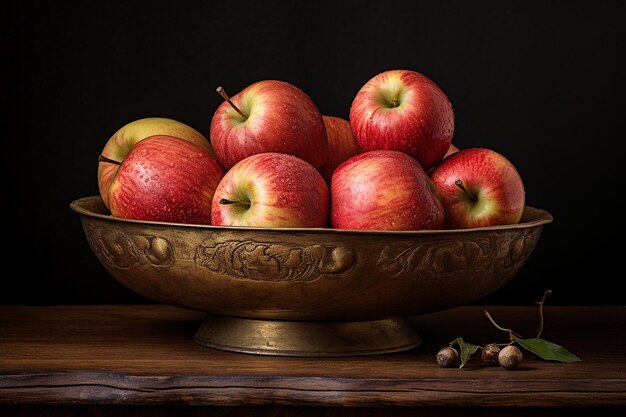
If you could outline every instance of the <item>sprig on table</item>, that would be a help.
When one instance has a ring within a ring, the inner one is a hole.
[[[498,324],[487,310],[482,311],[494,327],[508,334],[510,341],[503,343],[493,343],[484,347],[466,342],[462,337],[458,337],[451,341],[448,346],[441,349],[437,355],[437,362],[444,367],[458,366],[460,368],[464,367],[471,357],[480,350],[483,361],[488,364],[497,364],[508,369],[516,368],[522,359],[522,354],[515,344],[545,360],[556,361],[564,363],[574,363],[582,360],[560,345],[541,338],[544,327],[543,309],[545,302],[551,291],[547,290],[540,301],[536,302],[539,307],[539,327],[535,338],[525,338],[510,328],[504,328]],[[493,354],[497,354],[497,362],[494,358]],[[458,345],[458,351],[453,347]]]

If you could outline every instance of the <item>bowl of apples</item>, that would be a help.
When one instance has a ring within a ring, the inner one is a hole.
[[[478,148],[459,150],[451,146],[454,118],[448,99],[432,81],[411,70],[380,73],[360,90],[351,106],[350,121],[322,115],[306,94],[293,85],[273,79],[256,83],[231,98],[227,95],[212,117],[209,142],[196,130],[180,122],[162,118],[141,119],[125,125],[108,140],[99,159],[98,181],[100,194],[77,199],[69,205],[79,216],[89,245],[104,268],[124,286],[152,300],[208,313],[193,338],[198,344],[219,349],[256,354],[299,356],[367,355],[406,350],[420,345],[420,338],[406,317],[451,308],[473,302],[495,291],[511,279],[532,253],[543,228],[553,220],[547,211],[525,205],[525,190],[520,176],[508,159],[493,150]]]

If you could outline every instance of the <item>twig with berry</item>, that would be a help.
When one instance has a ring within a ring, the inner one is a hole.
[[[567,363],[571,363],[581,361],[581,359],[571,353],[561,346],[541,338],[540,337],[543,332],[544,324],[543,308],[546,300],[552,291],[547,290],[540,301],[536,302],[539,307],[539,327],[535,338],[525,338],[511,329],[499,326],[487,310],[482,310],[493,326],[502,331],[508,333],[509,341],[505,343],[490,343],[484,347],[466,342],[461,336],[450,342],[448,346],[440,349],[436,356],[437,363],[443,367],[457,367],[462,368],[477,351],[481,350],[481,360],[487,365],[499,365],[506,369],[516,369],[524,357],[522,352],[516,344],[543,359]],[[453,346],[458,345],[458,350]]]

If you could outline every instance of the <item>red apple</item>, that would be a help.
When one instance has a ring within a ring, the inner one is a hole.
[[[422,74],[409,70],[393,70],[380,73],[368,81],[357,94],[352,103],[350,111],[350,121],[354,137],[364,151],[388,149],[404,152],[414,158],[427,170],[441,160],[449,147],[454,133],[454,113],[448,97],[434,82]]]
[[[213,193],[225,173],[224,169],[209,152],[187,141],[172,136],[156,135],[144,139],[135,145],[126,156],[120,166],[108,190],[109,208],[113,216],[130,219],[199,224],[210,224]]]
[[[287,82],[275,80],[263,80],[249,86],[230,99],[220,86],[218,90],[226,100],[215,110],[210,127],[210,140],[219,160],[226,168],[230,168],[243,159],[254,154],[266,152],[276,152],[294,155],[308,162],[317,168],[326,161],[327,151],[326,132],[320,111],[307,94],[297,87]]]
[[[322,115],[327,134],[328,156],[326,162],[318,169],[326,181],[329,185],[334,171],[340,164],[351,157],[356,155],[362,151],[353,137],[350,124],[347,120],[337,117]]]
[[[379,150],[361,153],[342,163],[334,172],[331,184],[331,227],[348,229],[397,230],[441,229],[444,223],[444,211],[435,188],[419,163],[411,157],[399,151]]]
[[[185,140],[211,152],[213,152],[207,139],[195,129],[185,124],[173,119],[158,117],[151,117],[136,120],[126,124],[113,134],[104,147],[99,158],[98,169],[98,180],[99,192],[106,206],[109,207],[108,196],[108,190],[119,168],[120,164],[132,148],[143,139],[156,135],[165,135],[179,138]]]
[[[525,204],[525,189],[521,178],[518,172],[511,162],[504,156],[492,150],[483,148],[462,149],[442,161],[431,171],[430,176],[441,195],[445,210],[445,228],[468,228],[519,223]]]
[[[327,225],[329,208],[329,190],[321,174],[309,163],[295,156],[281,153],[268,152],[253,155],[240,161],[229,170],[218,185],[213,198],[212,223],[216,225],[274,227],[323,227]]]

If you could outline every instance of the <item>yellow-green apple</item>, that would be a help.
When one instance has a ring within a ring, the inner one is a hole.
[[[209,141],[200,133],[192,127],[173,119],[158,117],[149,117],[135,120],[126,124],[116,131],[106,143],[99,158],[98,169],[98,180],[99,192],[106,206],[109,207],[108,196],[108,190],[122,162],[130,150],[139,142],[148,137],[156,135],[165,135],[179,138],[185,140],[211,152]]]
[[[341,163],[362,151],[354,139],[351,129],[350,123],[346,120],[338,117],[323,115],[322,117],[326,128],[327,136],[328,154],[326,162],[318,169],[329,186],[334,171]]]
[[[113,216],[130,219],[200,224],[210,224],[212,200],[215,189],[225,173],[224,169],[209,151],[190,142],[172,136],[156,135],[145,138],[133,146],[123,160],[108,190],[109,208]]]
[[[350,229],[385,230],[404,230],[441,229],[444,223],[444,211],[436,189],[419,163],[413,158],[403,152],[387,150],[378,150],[360,153],[341,164],[334,172],[331,183],[331,226],[335,228]]]
[[[459,151],[449,156],[435,166],[430,175],[442,198],[445,211],[445,228],[469,228],[518,223],[521,218],[525,203],[525,190],[522,178],[512,163],[503,155],[493,150],[482,148],[472,148]]]
[[[447,96],[438,85],[425,76],[415,71],[402,69],[382,72],[370,79],[359,91],[352,102],[349,117],[354,137],[364,151],[383,149],[401,151],[413,157],[427,170],[443,158],[450,145],[454,132],[455,123],[453,109]]]
[[[220,86],[217,90],[225,99],[214,112],[210,127],[210,141],[220,162],[228,169],[244,158],[258,153],[269,152],[276,152],[294,155],[308,162],[317,168],[326,161],[327,151],[327,143],[325,127],[318,107],[306,93],[291,83],[278,80],[263,80],[250,85],[234,96],[229,98]]]
[[[212,223],[216,225],[273,227],[327,227],[329,207],[329,190],[321,174],[309,163],[293,155],[271,152],[256,154],[243,159],[229,169],[219,184],[214,194],[212,206]]]

